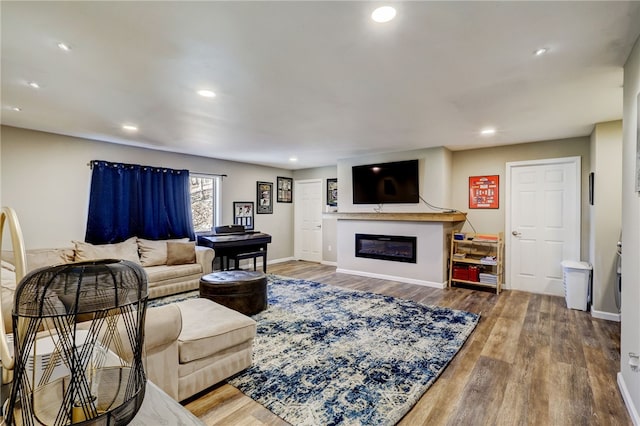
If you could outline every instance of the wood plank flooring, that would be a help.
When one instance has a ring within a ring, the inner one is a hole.
[[[476,329],[448,367],[398,425],[404,426],[428,425],[632,425],[616,383],[616,374],[619,370],[620,336],[619,323],[593,319],[589,313],[567,309],[563,298],[506,290],[498,296],[492,292],[473,289],[456,288],[442,290],[396,282],[336,273],[334,267],[299,261],[269,265],[269,273],[316,281],[341,287],[372,292],[481,314],[481,319]],[[182,403],[207,425],[283,425],[287,423],[231,386],[222,383]]]

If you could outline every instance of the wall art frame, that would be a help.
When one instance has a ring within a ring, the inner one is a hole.
[[[241,225],[245,227],[245,230],[254,230],[254,202],[250,201],[233,201],[234,223],[236,225]]]
[[[284,203],[292,203],[293,185],[293,179],[291,178],[277,176],[277,202]]]
[[[338,200],[338,178],[329,178],[326,183],[327,185],[327,189],[326,204],[329,206],[337,206]]]
[[[485,175],[481,176],[469,176],[469,209],[499,209],[499,175]]]
[[[256,213],[259,214],[273,214],[273,182],[267,182],[257,181],[257,189],[256,202],[257,206]]]

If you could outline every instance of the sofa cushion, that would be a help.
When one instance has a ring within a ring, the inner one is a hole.
[[[203,358],[253,339],[256,334],[256,322],[247,316],[206,299],[196,298],[177,303],[182,315],[182,330],[178,339],[180,364]]]
[[[154,283],[169,281],[177,279],[183,280],[193,275],[198,276],[202,276],[202,266],[199,264],[187,264],[183,265],[176,265],[172,266],[164,265],[153,266],[144,268],[147,275],[149,287],[152,287]]]
[[[140,264],[138,252],[137,237],[132,237],[120,243],[97,245],[79,241],[73,241],[75,248],[75,261],[87,261],[101,259],[122,259],[131,261],[135,263]]]
[[[167,265],[174,265],[191,264],[196,263],[196,257],[195,242],[167,242]]]
[[[167,262],[167,242],[189,242],[188,238],[165,240],[150,240],[139,238],[137,238],[137,242],[140,259],[142,266],[146,267],[150,266],[165,265]]]
[[[1,273],[0,272],[1,284],[2,288],[9,289],[7,290],[15,291],[16,287],[16,278],[15,271],[8,269],[3,267]]]
[[[2,270],[3,269],[11,272],[15,272],[15,265],[4,260],[1,260],[0,262]]]

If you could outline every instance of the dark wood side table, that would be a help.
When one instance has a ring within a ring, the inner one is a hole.
[[[203,276],[200,280],[199,288],[201,297],[209,299],[215,302],[235,310],[246,315],[253,315],[267,308],[268,304],[267,299],[267,279],[265,273],[258,271],[232,270],[211,273]]]

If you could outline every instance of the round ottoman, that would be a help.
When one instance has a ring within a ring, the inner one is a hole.
[[[199,289],[200,297],[209,299],[215,302],[237,311],[246,315],[253,315],[267,308],[268,304],[267,299],[267,279],[265,273],[257,271],[231,270],[227,271],[216,272],[205,275],[200,279]]]

